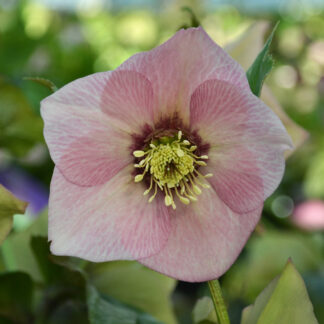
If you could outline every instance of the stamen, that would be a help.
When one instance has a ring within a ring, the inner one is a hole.
[[[166,206],[176,209],[175,198],[184,204],[187,205],[198,200],[196,196],[202,193],[201,188],[210,188],[209,184],[199,181],[199,179],[205,179],[211,177],[211,173],[203,175],[196,169],[207,165],[203,160],[208,160],[208,155],[203,155],[199,156],[193,153],[197,149],[197,145],[192,145],[188,140],[182,139],[183,134],[180,129],[174,137],[162,136],[164,137],[154,139],[154,145],[152,141],[145,150],[137,150],[132,153],[137,158],[143,158],[139,162],[134,164],[134,168],[143,168],[144,172],[135,176],[135,182],[141,182],[145,176],[150,176],[150,184],[143,194],[145,196],[149,194],[153,188],[154,183],[154,194],[148,199],[149,203],[153,201],[157,194],[157,187],[165,194],[164,202]]]
[[[165,205],[168,206],[172,205],[172,200],[170,196],[166,195],[165,198]]]
[[[194,191],[197,195],[200,195],[202,192],[200,188],[196,185],[193,184],[192,186]]]
[[[143,180],[144,174],[138,174],[140,175],[136,175],[135,178],[135,182],[139,182]]]
[[[209,178],[213,176],[213,174],[212,173],[208,173],[205,175],[201,174],[200,172],[195,169],[194,171],[199,177],[204,178]]]
[[[153,185],[153,177],[151,177],[150,184],[149,188],[146,190],[145,190],[143,194],[144,196],[148,194],[151,190]]]
[[[179,157],[183,157],[185,153],[180,149],[179,148],[176,152]]]
[[[184,197],[180,195],[177,189],[177,187],[175,187],[175,190],[176,194],[182,203],[186,204],[187,206],[190,202],[190,201],[189,199]]]
[[[154,199],[157,193],[157,183],[155,183],[155,186],[154,193],[150,198],[148,202],[151,203]]]
[[[207,164],[203,161],[195,161],[195,163],[201,166],[207,166]]]
[[[133,152],[133,155],[138,158],[141,157],[143,157],[145,154],[145,152],[141,150],[137,150]]]

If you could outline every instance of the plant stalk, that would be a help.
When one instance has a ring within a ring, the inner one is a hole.
[[[213,301],[216,314],[219,324],[230,324],[229,316],[228,315],[224,300],[223,298],[221,289],[219,281],[217,279],[215,280],[208,281],[208,284],[212,298]]]

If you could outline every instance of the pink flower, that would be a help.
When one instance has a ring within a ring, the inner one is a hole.
[[[264,201],[278,185],[284,172],[283,152],[291,147],[291,141],[278,117],[261,101],[251,93],[244,71],[236,62],[208,37],[201,27],[178,31],[168,42],[148,52],[136,54],[114,71],[97,73],[70,83],[43,101],[41,110],[45,123],[45,136],[52,158],[56,165],[52,181],[49,208],[49,237],[52,253],[59,255],[71,255],[97,262],[121,259],[134,259],[153,269],[175,278],[188,281],[204,281],[218,277],[226,271],[235,260],[259,220]]]
[[[324,202],[319,200],[309,200],[298,205],[295,209],[293,213],[292,220],[297,226],[306,230],[324,230]]]

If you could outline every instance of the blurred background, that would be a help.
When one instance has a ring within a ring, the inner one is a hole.
[[[275,276],[279,274],[290,256],[305,280],[319,322],[324,322],[324,103],[324,0],[318,0],[227,0],[184,1],[176,0],[0,0],[0,182],[20,199],[30,202],[26,216],[15,215],[13,235],[26,229],[47,206],[49,188],[53,167],[42,134],[43,125],[39,111],[40,101],[51,93],[46,87],[26,79],[26,77],[41,77],[51,80],[58,88],[75,79],[96,72],[114,69],[133,54],[153,48],[172,36],[180,28],[190,26],[198,21],[216,42],[227,49],[247,69],[259,51],[275,23],[281,20],[270,49],[276,65],[267,80],[264,99],[281,117],[295,140],[295,151],[287,158],[286,173],[280,186],[266,202],[262,220],[236,263],[221,279],[233,324],[239,323],[240,313],[243,307],[254,302],[255,298]],[[174,312],[179,323],[193,323],[192,310],[198,298],[208,294],[205,284],[191,284],[179,282],[171,295],[170,312]],[[0,269],[11,269],[9,243],[3,245]],[[167,318],[166,323],[176,323],[173,315]]]

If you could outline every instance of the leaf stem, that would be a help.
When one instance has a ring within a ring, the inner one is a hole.
[[[222,293],[219,281],[217,279],[215,280],[208,281],[208,285],[210,290],[211,295],[214,305],[215,310],[219,324],[230,324],[229,316],[228,315],[224,300],[222,296]]]

